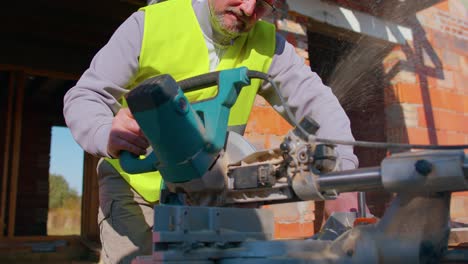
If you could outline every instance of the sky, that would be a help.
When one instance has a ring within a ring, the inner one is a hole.
[[[75,142],[68,128],[64,127],[57,127],[53,126],[52,131],[51,152],[49,173],[58,174],[64,176],[71,188],[76,190],[80,196],[82,193],[83,171],[84,153],[80,146]]]

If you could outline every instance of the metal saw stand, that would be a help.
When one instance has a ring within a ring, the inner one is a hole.
[[[354,227],[333,240],[300,239],[296,240],[273,240],[274,222],[272,213],[266,209],[173,206],[165,205],[155,206],[155,212],[153,234],[153,255],[136,258],[133,263],[138,264],[156,263],[211,264],[218,263],[223,264],[240,263],[244,264],[283,263],[287,264],[306,263],[468,263],[468,254],[448,250],[450,200],[452,191],[468,189],[468,160],[463,152],[423,152],[396,155],[383,161],[379,171],[380,187],[398,194],[384,215],[377,224],[359,225]],[[334,186],[342,186],[340,178],[348,182],[347,177],[333,177]],[[372,176],[364,188],[379,185],[374,182],[377,177]],[[363,172],[342,172],[360,176]]]
[[[196,207],[178,206],[156,206],[153,239],[154,252],[151,256],[139,257],[132,262],[136,264],[157,263],[211,264],[218,263],[241,263],[245,264],[280,263],[292,264],[301,263],[438,263],[446,261],[467,261],[466,256],[455,256],[446,248],[450,229],[448,225],[450,202],[450,192],[427,195],[399,195],[378,224],[358,226],[351,229],[332,241],[307,239],[293,240],[272,240],[274,223],[272,213],[266,209]]]

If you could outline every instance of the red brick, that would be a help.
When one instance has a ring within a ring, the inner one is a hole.
[[[442,79],[438,79],[437,82],[438,88],[444,88],[451,89],[455,89],[454,73],[453,71],[444,69],[443,72],[443,77]]]
[[[271,143],[270,139],[270,135],[265,135],[264,148],[266,149],[270,149],[272,144]]]
[[[255,98],[254,105],[255,106],[267,106],[269,105],[266,100],[262,97],[257,95]]]
[[[449,49],[445,48],[440,48],[442,49],[435,49],[436,56],[442,61],[444,70],[449,70],[456,71],[460,69],[460,54],[458,54]],[[426,65],[434,69],[435,65],[430,65],[426,64]],[[425,53],[428,58],[430,60],[432,59]]]
[[[460,55],[449,50],[443,50],[441,59],[442,59],[444,67],[444,69],[453,70],[457,71],[458,70],[460,69],[459,59]]]
[[[285,223],[308,222],[312,222],[315,218],[314,214],[315,206],[315,202],[311,201],[304,201],[300,202],[288,203],[281,204],[267,205],[262,208],[267,208],[273,211],[274,213],[275,222],[285,224]]]
[[[449,139],[449,134],[445,131],[440,131],[432,129],[429,129],[430,136],[433,136],[435,140],[436,141],[431,142],[431,144],[444,145],[448,145]]]
[[[468,113],[468,96],[463,96],[463,108],[464,106],[463,110],[464,109],[463,111],[464,113]]]
[[[452,67],[448,65],[444,64],[444,65],[441,76],[434,76],[423,74],[422,74],[430,89],[431,88],[435,88],[449,90],[456,90],[455,75],[457,75],[460,71],[460,64],[461,63],[457,62],[457,67],[455,70],[452,65]],[[443,54],[443,50],[439,53]],[[417,83],[421,83],[420,79]],[[437,57],[442,58],[442,55]],[[458,58],[456,59],[459,61]]]
[[[415,144],[429,144],[431,143],[430,140],[429,130],[424,128],[407,128],[408,143]]]
[[[417,84],[400,83],[395,85],[393,90],[395,94],[395,96],[399,102],[406,103],[421,104],[423,103],[423,99],[421,93],[419,85]]]
[[[284,135],[269,135],[268,138],[265,143],[265,148],[268,149],[274,148],[278,148],[283,141],[284,139]]]
[[[314,233],[314,224],[313,222],[309,222],[307,223],[290,223],[286,224],[280,223],[275,223],[275,227],[274,238],[277,239],[281,239],[302,238],[306,238],[311,237]]]
[[[270,133],[272,124],[267,123],[273,121],[265,116],[267,111],[265,107],[258,107],[254,106],[250,115],[248,123],[246,130],[246,132],[258,133],[261,134]]]
[[[465,220],[464,223],[468,217],[468,197],[464,194],[460,195],[456,195],[452,194],[452,199],[450,209],[450,218],[458,222],[457,219],[461,219]]]
[[[315,201],[306,201],[302,202],[299,202],[298,204],[299,208],[301,211],[301,213],[303,221],[307,222],[311,222],[315,220],[315,212],[316,208],[315,205]]]
[[[248,122],[247,131],[262,134],[266,134],[283,135],[287,133],[291,128],[288,122],[282,118],[272,107],[260,107],[254,106]]]
[[[465,144],[465,135],[461,133],[448,133],[448,139],[446,143],[448,145],[460,145]]]
[[[468,58],[465,56],[460,56],[459,60],[460,60],[459,64],[461,69],[461,73],[466,76],[468,76]]]
[[[443,1],[434,5],[432,6],[435,8],[448,12],[449,10],[449,1]]]
[[[467,133],[468,135],[468,117],[467,115],[463,115],[461,121],[462,119],[462,123],[460,125],[462,129],[461,131],[464,133]]]
[[[464,96],[455,93],[442,90],[438,89],[430,89],[430,98],[431,104],[433,108],[440,108],[454,111],[459,113],[463,113],[464,111],[464,107],[463,102]]]
[[[424,80],[423,82],[427,83],[427,88],[432,89],[436,89],[438,86],[438,78],[424,75],[422,75],[422,78],[424,78]],[[418,77],[418,83],[421,83],[419,76]]]
[[[464,144],[464,134],[460,133],[451,132],[443,131],[436,131],[437,144],[442,145],[457,145]]]
[[[455,91],[459,94],[468,95],[468,89],[466,89],[466,84],[468,84],[468,75],[465,75],[461,73],[457,73],[454,77],[455,81]]]
[[[452,193],[452,197],[459,196],[464,196],[468,197],[468,191],[463,191],[459,192],[454,192]]]
[[[415,144],[429,144],[450,145],[454,145],[467,144],[466,139],[466,135],[462,133],[443,131],[433,129],[421,128],[407,128],[408,143]],[[402,143],[406,143],[403,140]],[[431,143],[431,139],[433,140]]]
[[[467,56],[468,54],[468,50],[467,52],[468,46],[468,44],[467,44],[465,39],[461,39],[457,37],[451,37],[450,44],[450,48],[455,52],[459,53],[461,57],[462,56]]]
[[[270,205],[269,204],[268,209],[272,210],[274,213],[275,222],[284,224],[287,223],[296,223],[301,221],[301,215],[302,213],[297,205],[299,203],[286,203],[284,204],[280,204]]]
[[[398,84],[402,83],[407,84],[417,84],[417,76],[418,76],[415,69],[414,70],[414,65],[411,64],[407,62],[405,62],[405,69],[399,69],[395,75],[390,81],[391,84]]]
[[[418,109],[418,125],[425,128],[443,130],[463,132],[467,130],[466,125],[468,123],[465,123],[467,120],[463,114],[460,114],[432,108],[422,107]]]
[[[438,31],[434,31],[433,34],[433,41],[431,42],[431,46],[432,44],[434,48],[440,49],[444,49],[448,48],[449,45],[446,40],[448,36],[446,33]]]

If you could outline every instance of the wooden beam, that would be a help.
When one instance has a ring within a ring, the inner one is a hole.
[[[14,235],[15,228],[16,208],[18,180],[19,174],[21,155],[22,127],[23,107],[25,84],[25,76],[24,72],[15,73],[14,90],[16,91],[15,100],[15,110],[14,114],[12,140],[13,142],[11,156],[12,157],[10,175],[11,175],[10,186],[9,206],[8,223],[8,237],[13,237]]]
[[[61,45],[55,41],[33,41],[29,42],[21,40],[18,36],[10,36],[10,37],[2,35],[7,39],[4,41],[0,42],[0,64],[15,65],[32,69],[40,69],[55,72],[62,72],[70,74],[80,75],[88,68],[91,61],[98,49],[87,49],[83,47],[75,47],[67,45]],[[15,54],[20,54],[23,56],[15,56]]]
[[[47,77],[56,79],[69,80],[78,80],[80,76],[79,74],[75,74],[71,73],[54,71],[52,70],[42,69],[38,69],[25,66],[14,65],[4,64],[0,64],[0,71],[19,71],[23,72],[28,75],[32,75],[36,76]]]
[[[98,176],[96,170],[99,158],[93,156],[85,152],[83,175],[84,174],[83,184],[82,207],[81,235],[86,239],[95,242],[99,242],[99,229],[97,221],[97,215],[99,208],[99,195]]]
[[[38,76],[66,80],[78,80],[80,76],[80,74],[71,73],[65,72],[61,72],[52,70],[42,69],[33,68],[25,66],[18,65],[4,64],[0,64],[0,71],[19,71],[23,72],[28,75]]]
[[[77,235],[68,235],[60,236],[56,235],[54,236],[26,236],[6,237],[0,237],[0,243],[11,242],[34,242],[53,241],[57,240],[74,241],[80,241],[81,237]]]
[[[384,20],[366,13],[361,12],[342,7],[338,5],[326,3],[319,0],[311,0],[307,1],[295,0],[286,0],[290,10],[319,22],[344,31],[349,31],[379,39],[392,43],[405,45],[408,41],[412,41],[413,35],[412,29],[408,27]]]
[[[0,227],[1,231],[0,233],[0,237],[4,236],[6,228],[6,224],[5,222],[6,216],[5,214],[7,206],[7,199],[8,187],[7,187],[10,168],[10,157],[11,137],[13,118],[14,95],[15,91],[14,86],[14,74],[11,73],[9,77],[8,90],[8,99],[6,100],[7,106],[6,119],[4,124],[5,134],[5,145],[3,146],[3,150],[4,154],[2,175],[1,179],[2,181],[2,185],[0,205]]]

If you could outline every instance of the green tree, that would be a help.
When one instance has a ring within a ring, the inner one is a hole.
[[[61,175],[53,174],[49,174],[49,208],[59,208],[64,207],[67,203],[74,202],[80,202],[80,197],[77,192],[77,191],[71,188],[65,178]]]

